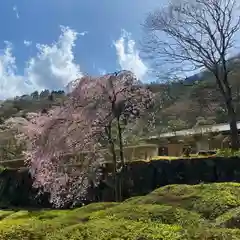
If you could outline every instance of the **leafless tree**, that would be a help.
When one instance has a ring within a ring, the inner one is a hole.
[[[229,78],[233,69],[231,64],[234,60],[231,55],[236,46],[236,37],[240,27],[240,18],[238,12],[237,0],[181,0],[170,2],[167,8],[163,8],[155,11],[149,14],[144,24],[146,32],[145,52],[157,64],[171,63],[170,66],[178,66],[170,71],[181,69],[182,72],[206,69],[215,77],[217,85],[224,99],[230,125],[231,141],[231,146],[233,150],[239,149],[239,139],[237,125],[236,111],[233,102],[232,89]]]

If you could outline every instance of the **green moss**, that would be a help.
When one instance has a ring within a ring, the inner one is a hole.
[[[13,211],[0,211],[0,240],[67,240],[112,240],[152,240],[156,239],[177,240],[219,240],[240,239],[240,229],[231,229],[240,227],[236,224],[239,220],[240,204],[239,200],[240,196],[240,184],[234,183],[219,183],[217,184],[205,184],[192,186],[184,185],[172,185],[161,188],[145,196],[132,198],[122,203],[95,203],[81,208],[70,210],[49,210],[35,211],[31,210]]]
[[[14,211],[10,211],[0,210],[0,220],[1,220],[14,213]]]
[[[229,148],[224,148],[226,149],[218,149],[216,156],[223,157],[238,157],[240,156],[240,152],[239,150],[237,151],[233,151],[233,150]]]
[[[230,209],[240,206],[240,184],[236,183],[215,183],[211,184],[201,184],[192,186],[188,185],[172,185],[166,186],[156,190],[145,197],[133,199],[128,201],[128,203],[141,204],[166,204],[176,206],[200,213],[204,217],[211,220],[221,215]]]
[[[58,231],[63,228],[68,226],[72,223],[68,223],[63,221],[55,221],[49,220],[45,221],[39,220],[32,218],[26,218],[24,219],[14,219],[6,221],[3,221],[0,225],[0,239],[3,240],[14,239],[18,240],[22,239],[24,240],[41,239],[45,239],[45,238],[48,234],[53,232]]]
[[[216,157],[216,155],[208,155],[210,156],[202,155],[192,154],[188,157],[184,156],[155,156],[150,159],[152,161],[157,161],[166,160],[170,161],[175,160],[190,159],[210,159]]]
[[[81,208],[74,210],[74,212],[78,212],[78,211],[82,212],[91,213],[95,211],[97,211],[107,209],[111,207],[113,207],[119,205],[118,203],[112,202],[109,202],[105,203],[96,203],[90,204]]]
[[[156,222],[164,224],[177,224],[182,226],[193,225],[195,226],[203,224],[204,222],[199,215],[199,214],[182,209],[171,206],[164,205],[142,204],[134,205],[125,203],[119,205],[115,207],[110,208],[104,211],[99,211],[91,216],[92,219],[96,218],[100,219],[105,218],[118,220],[116,219],[123,219],[137,221],[149,221]]]
[[[1,173],[7,168],[1,165],[0,166],[0,173]]]
[[[185,237],[187,237],[184,239],[195,240],[239,240],[240,238],[240,230],[227,229],[215,228],[200,228],[196,229],[194,228],[192,229],[187,229]]]
[[[173,225],[168,225],[162,224],[137,222],[125,220],[118,220],[100,219],[98,220],[94,220],[86,224],[80,224],[65,228],[57,233],[50,234],[47,239],[56,240],[61,240],[65,239],[78,240],[88,239],[94,240],[129,239],[129,240],[134,239],[143,239],[147,239],[151,240],[155,239],[176,240],[182,239],[182,231],[181,227]]]
[[[30,215],[29,211],[25,210],[20,210],[22,211],[18,211],[11,213],[13,214],[10,214],[3,219],[5,220],[24,218],[29,218],[30,216]]]
[[[228,211],[222,215],[218,217],[215,221],[215,226],[221,227],[232,228],[239,228],[240,230],[240,205],[239,207],[232,209]]]

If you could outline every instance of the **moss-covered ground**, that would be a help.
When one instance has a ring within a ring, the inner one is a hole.
[[[128,240],[151,240],[160,239],[173,240],[196,239],[205,240],[224,239],[229,240],[233,239],[240,240],[240,184],[236,183],[215,183],[190,186],[188,185],[172,185],[160,188],[145,196],[131,198],[122,203],[95,203],[81,208],[70,210],[44,210],[40,211],[28,210],[21,210],[17,211],[3,210],[0,211],[0,240],[33,240],[37,239],[60,240]]]

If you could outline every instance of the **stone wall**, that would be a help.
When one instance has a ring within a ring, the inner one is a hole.
[[[129,163],[122,172],[123,186],[122,190],[123,198],[124,199],[134,196],[146,194],[159,187],[171,184],[192,184],[216,182],[240,182],[240,158],[235,157],[233,158],[217,158],[195,159],[163,160],[159,160],[148,162],[144,162],[142,161]],[[32,180],[27,170],[12,170],[6,169],[0,173],[0,206],[1,208],[9,206],[46,207],[50,207],[47,194],[43,195],[37,196],[37,190],[32,189]],[[114,201],[113,189],[109,186],[111,182],[111,178],[108,173],[112,165],[108,165],[108,169],[105,169],[105,178],[98,188],[92,189],[89,192],[89,201]]]
[[[127,165],[123,173],[123,177],[124,181],[123,186],[123,197],[128,198],[134,196],[146,194],[159,187],[171,184],[193,184],[217,182],[240,182],[240,158],[235,157],[231,158],[227,158],[213,157],[215,158],[197,159],[183,159],[168,161],[170,160],[159,160],[148,162],[133,162]],[[113,201],[110,187],[105,186],[101,191],[103,196],[102,201]]]
[[[22,170],[12,169],[1,170],[0,177],[0,209],[7,208],[12,206],[17,207],[32,207],[36,208],[41,207],[47,208],[52,206],[50,204],[48,201],[48,194],[37,194],[40,192],[32,187],[33,181],[30,175],[26,169]]]

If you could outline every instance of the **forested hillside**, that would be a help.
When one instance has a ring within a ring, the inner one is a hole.
[[[196,82],[192,76],[190,80],[168,83],[157,83],[157,82],[149,84],[149,88],[156,94],[157,98],[154,109],[156,116],[156,131],[163,132],[193,127],[194,125],[219,123],[227,121],[227,117],[224,108],[224,102],[215,82],[214,78],[211,74],[204,72],[201,80],[198,76]],[[45,111],[53,106],[60,106],[67,97],[66,93],[63,91],[51,91],[46,90],[41,92],[33,92],[32,94],[20,96],[2,102],[0,108],[0,118],[1,124],[5,120],[11,117],[24,117],[27,112]],[[240,108],[239,104],[240,96],[240,82],[239,80],[240,74],[237,63],[235,72],[231,76],[231,81],[233,88],[233,93],[237,111],[238,119],[240,119]]]
[[[195,79],[194,76],[182,81],[166,84],[151,84],[151,88],[158,93],[161,104],[157,112],[157,127],[158,131],[167,131],[176,130],[193,127],[193,126],[227,122],[227,114],[225,108],[225,104],[222,96],[215,81],[215,77],[209,72],[206,71],[201,74],[201,79],[197,75]],[[240,81],[239,62],[237,58],[230,62],[234,70],[230,76],[230,81],[233,93],[233,98],[237,114],[237,119],[240,120],[240,107],[239,103],[240,97]]]
[[[155,127],[151,129],[146,128],[147,117],[140,120],[133,126],[128,126],[124,133],[126,141],[136,144],[141,137],[148,135],[162,133],[160,132],[174,131],[193,127],[193,126],[227,122],[227,117],[223,99],[215,83],[214,77],[206,71],[201,74],[201,80],[198,75],[195,80],[193,76],[184,81],[165,83],[153,83],[149,84],[150,90],[156,94],[156,99],[153,111],[155,115]],[[9,99],[1,102],[0,111],[0,141],[1,145],[0,152],[0,158],[3,160],[21,157],[21,153],[24,146],[20,143],[16,143],[14,136],[15,132],[6,127],[6,120],[12,117],[17,118],[21,121],[26,117],[26,113],[31,112],[43,112],[54,106],[60,106],[68,96],[64,91],[53,91],[45,90],[41,92],[36,91],[29,95],[18,96],[13,99]],[[240,108],[239,101],[240,99],[239,62],[234,60],[234,71],[231,76],[231,81],[238,120],[240,120]]]
[[[27,95],[17,96],[13,99],[6,100],[1,102],[0,111],[0,116],[1,122],[11,117],[24,117],[24,115],[28,112],[43,111],[48,109],[53,106],[57,106],[61,104],[64,100],[66,96],[64,92],[65,91],[54,91],[50,92],[49,90],[45,90],[41,92],[36,91],[29,95]]]

